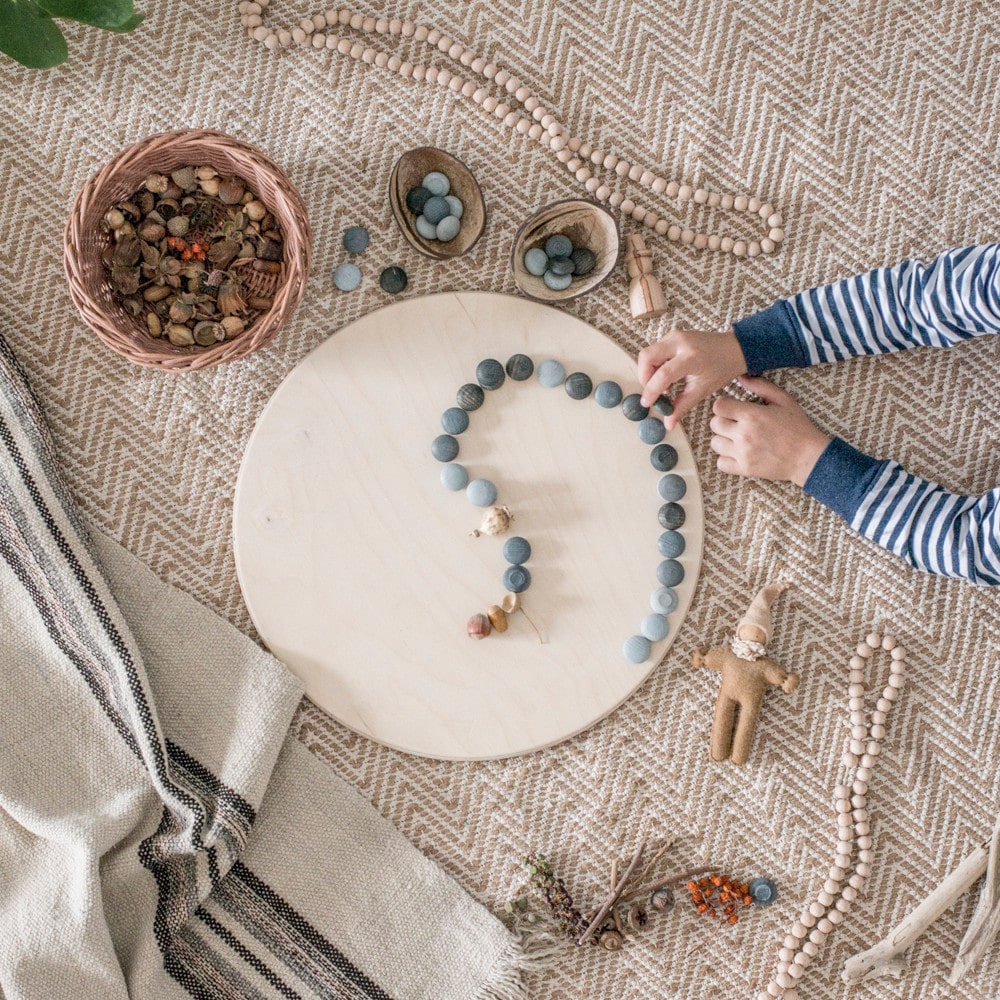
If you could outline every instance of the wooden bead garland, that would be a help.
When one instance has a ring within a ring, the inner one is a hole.
[[[577,401],[593,395],[598,405],[607,410],[620,406],[626,419],[637,424],[640,440],[653,446],[649,458],[654,468],[665,473],[658,482],[658,493],[663,502],[657,515],[663,530],[657,545],[662,559],[655,572],[659,586],[650,596],[651,612],[642,619],[639,633],[626,638],[621,649],[626,660],[638,665],[650,657],[653,643],[665,639],[670,629],[667,617],[679,604],[674,587],[681,583],[686,572],[678,559],[686,547],[679,530],[685,521],[684,507],[679,503],[686,493],[686,484],[682,476],[670,472],[677,460],[676,448],[661,442],[666,433],[661,419],[649,417],[650,409],[641,405],[638,392],[623,398],[621,386],[608,380],[598,384],[595,392],[593,380],[584,372],[567,373],[563,364],[549,358],[537,367],[538,382],[547,388],[563,387],[568,397]],[[452,491],[465,490],[468,501],[486,509],[474,536],[505,534],[515,516],[506,505],[496,506],[498,493],[492,481],[470,478],[466,468],[455,461],[461,449],[456,437],[469,428],[468,412],[480,409],[487,392],[497,391],[508,378],[519,383],[537,372],[533,362],[527,355],[515,354],[504,365],[490,357],[478,363],[475,382],[462,385],[456,395],[457,406],[444,410],[441,421],[444,432],[433,439],[430,450],[433,457],[442,462],[441,485]],[[531,584],[530,570],[523,564],[530,559],[531,545],[525,538],[510,538],[504,546],[504,556],[509,564],[502,577],[506,593],[502,603],[470,617],[466,626],[470,637],[480,639],[508,629],[505,614],[520,609],[520,596]],[[671,403],[663,396],[652,407],[661,417],[671,413]]]
[[[432,27],[409,20],[378,18],[340,7],[303,19],[292,29],[274,29],[262,23],[271,0],[240,0],[238,10],[249,37],[273,51],[296,45],[329,50],[379,68],[386,68],[406,78],[429,82],[469,98],[487,114],[501,121],[507,128],[548,148],[593,197],[669,240],[700,250],[721,251],[742,258],[774,253],[784,238],[783,217],[771,204],[758,197],[716,192],[671,180],[596,147],[581,137],[572,136],[525,84],[509,72]],[[764,235],[748,240],[699,232],[673,223],[599,180],[594,173],[601,170],[644,187],[655,195],[710,208],[747,215],[763,226]],[[338,33],[350,31],[425,44],[437,50],[473,76],[480,78],[481,84],[447,68],[406,61]]]
[[[798,983],[827,938],[850,911],[870,873],[873,856],[871,831],[867,806],[869,782],[880,752],[887,717],[898,697],[904,676],[906,650],[891,636],[872,632],[859,644],[849,662],[848,702],[850,727],[842,760],[844,778],[834,789],[834,806],[837,817],[838,841],[833,865],[815,901],[808,905],[785,937],[774,975],[757,1000],[799,1000]],[[886,686],[870,715],[865,712],[865,669],[869,660],[878,649],[890,655],[890,672]]]

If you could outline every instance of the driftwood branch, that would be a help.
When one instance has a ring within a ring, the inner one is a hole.
[[[977,964],[996,937],[1000,927],[1000,819],[998,819],[991,838],[986,875],[976,908],[948,978],[949,984],[955,985]]]
[[[922,933],[963,895],[986,870],[990,843],[988,839],[966,857],[959,866],[944,879],[933,892],[893,929],[885,938],[870,949],[846,960],[842,976],[843,983],[850,984],[886,975],[899,978],[905,969],[907,962],[904,954]]]
[[[611,893],[590,924],[576,942],[581,945],[589,941],[596,929],[600,927],[608,913],[618,900],[640,860],[646,844],[644,839],[637,849],[625,873],[617,885],[612,889]]]

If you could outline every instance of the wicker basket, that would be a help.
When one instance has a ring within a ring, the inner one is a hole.
[[[268,343],[295,309],[303,293],[311,258],[311,233],[303,201],[283,170],[254,147],[219,132],[193,129],[153,135],[122,151],[87,181],[77,197],[64,231],[64,264],[71,295],[84,320],[109,347],[138,364],[169,371],[191,371],[243,357]],[[179,347],[149,334],[142,317],[131,317],[116,299],[100,256],[109,238],[100,230],[103,218],[112,205],[137,191],[151,172],[169,173],[185,165],[208,165],[223,175],[236,175],[252,188],[280,223],[284,241],[284,256],[273,294],[273,305],[235,338],[207,347]]]

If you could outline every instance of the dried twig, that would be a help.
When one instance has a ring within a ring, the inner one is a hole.
[[[670,836],[636,878],[634,882],[641,883],[647,877],[656,863],[674,843],[676,838]],[[632,887],[627,887],[623,894],[627,894],[631,891]],[[612,880],[614,884],[614,875]]]
[[[624,875],[618,884],[613,888],[609,897],[598,911],[596,915],[590,924],[576,942],[581,945],[585,943],[592,937],[594,932],[601,926],[608,913],[618,900],[629,879],[640,860],[646,844],[644,839],[637,849]]]
[[[682,870],[665,877],[623,892],[619,898],[622,903],[635,898],[678,883],[687,881],[695,876],[718,870],[719,866],[711,865]]]

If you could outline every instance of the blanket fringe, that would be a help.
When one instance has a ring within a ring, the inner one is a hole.
[[[553,968],[567,949],[566,938],[545,931],[513,933],[500,955],[493,973],[477,992],[472,1000],[531,1000],[522,981],[524,973],[536,973]]]

